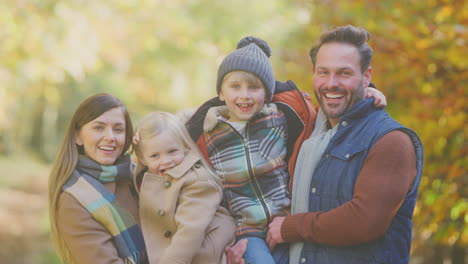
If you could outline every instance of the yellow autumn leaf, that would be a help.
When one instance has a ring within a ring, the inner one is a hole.
[[[438,13],[436,14],[435,19],[438,23],[440,23],[444,21],[449,17],[450,17],[453,12],[453,7],[448,5],[443,7],[442,7]]]

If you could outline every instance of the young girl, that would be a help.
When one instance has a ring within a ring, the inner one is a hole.
[[[183,123],[172,114],[161,112],[148,114],[139,124],[134,142],[134,148],[138,161],[134,176],[135,185],[139,187],[141,223],[150,263],[220,263],[224,261],[224,248],[233,241],[235,226],[233,219],[225,208],[219,205],[222,199],[222,191],[219,178],[211,171],[188,134]]]

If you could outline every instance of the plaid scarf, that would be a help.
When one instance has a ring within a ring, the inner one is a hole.
[[[126,263],[131,264],[147,263],[145,246],[141,230],[132,215],[117,202],[115,195],[102,185],[102,183],[114,182],[123,179],[130,180],[132,175],[130,155],[127,154],[116,161],[114,165],[107,166],[98,163],[84,155],[80,155],[77,166],[69,179],[63,186],[63,190],[69,193],[77,199],[83,207],[85,207],[97,221],[107,228],[111,234],[119,255]]]
[[[310,138],[304,141],[301,147],[297,161],[294,176],[295,174],[295,179],[293,183],[292,206],[291,210],[293,214],[308,212],[309,206],[309,194],[310,186],[313,174],[321,159],[325,150],[338,129],[338,125],[333,128],[328,128],[328,118],[323,112],[321,107],[318,112],[314,130]],[[301,253],[304,243],[302,242],[290,243],[289,253],[290,253],[290,263],[299,263]]]

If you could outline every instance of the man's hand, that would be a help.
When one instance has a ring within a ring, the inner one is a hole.
[[[240,239],[236,244],[231,247],[227,247],[225,248],[225,252],[227,256],[227,264],[245,264],[244,260],[242,257],[247,248],[248,240],[246,239]]]
[[[277,244],[285,242],[282,237],[281,234],[281,227],[285,217],[281,217],[280,216],[273,218],[272,222],[269,224],[268,229],[266,240],[266,241],[269,246],[270,251],[274,251],[273,250]]]
[[[373,97],[375,99],[374,104],[375,107],[379,108],[383,108],[387,106],[387,103],[385,95],[383,93],[376,89],[371,87],[367,87],[366,90],[366,97],[369,98]]]

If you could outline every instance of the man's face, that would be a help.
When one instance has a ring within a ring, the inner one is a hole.
[[[370,67],[362,74],[360,67],[360,57],[357,48],[349,44],[332,42],[323,45],[318,51],[314,71],[314,91],[317,99],[323,111],[328,118],[332,126],[336,125],[343,114],[356,103],[364,99],[365,95],[365,88],[369,85],[372,71]]]

